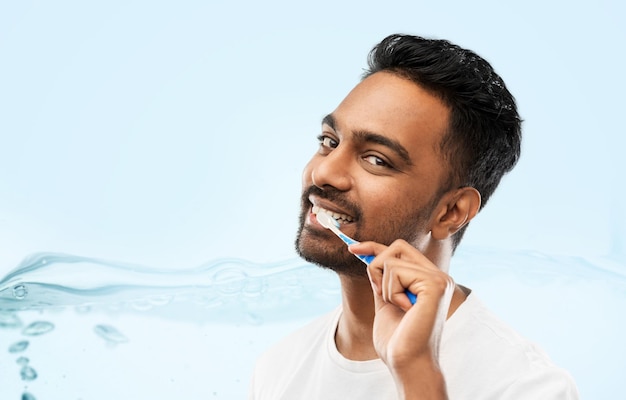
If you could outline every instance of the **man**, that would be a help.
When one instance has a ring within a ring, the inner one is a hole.
[[[323,122],[319,149],[304,170],[301,220],[295,248],[304,259],[337,272],[342,286],[342,307],[288,337],[260,358],[251,386],[251,399],[303,399],[577,399],[576,387],[568,374],[553,365],[543,353],[489,313],[469,289],[455,283],[448,274],[450,260],[469,222],[485,204],[504,174],[511,170],[519,158],[521,135],[520,120],[513,97],[490,65],[476,54],[448,42],[396,34],[386,38],[370,52],[369,69],[364,78]],[[348,247],[317,221],[317,212],[331,213],[344,233],[362,242]],[[354,255],[375,255],[374,260],[367,267]],[[418,296],[414,306],[408,299],[405,289]]]

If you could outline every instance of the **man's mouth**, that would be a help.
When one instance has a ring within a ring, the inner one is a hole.
[[[312,205],[312,213],[316,215],[320,212],[323,212],[327,214],[337,221],[340,224],[346,224],[352,222],[353,222],[353,217],[349,216],[350,215],[335,212],[328,210],[316,205]]]

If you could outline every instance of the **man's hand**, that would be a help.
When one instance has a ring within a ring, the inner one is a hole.
[[[350,246],[350,251],[355,254],[372,254],[376,256],[369,266],[367,271],[372,285],[376,312],[373,329],[373,339],[375,348],[379,356],[388,367],[395,379],[401,398],[408,399],[447,399],[444,377],[441,373],[438,362],[438,348],[442,331],[455,285],[451,277],[441,270],[419,251],[405,241],[397,240],[388,247],[374,242],[365,242]],[[406,288],[417,296],[416,305],[411,304],[405,293]]]

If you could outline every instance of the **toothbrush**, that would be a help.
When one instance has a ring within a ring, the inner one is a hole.
[[[329,229],[343,241],[346,245],[358,244],[359,242],[351,238],[338,229],[339,223],[332,217],[328,214],[320,211],[316,215],[318,222],[325,228]],[[355,254],[355,256],[368,265],[372,262],[375,257],[374,255],[359,255]],[[416,295],[411,292],[407,289],[405,289],[405,293],[410,300],[411,304],[415,304],[417,299]]]

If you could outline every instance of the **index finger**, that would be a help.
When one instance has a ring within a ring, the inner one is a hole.
[[[353,254],[358,255],[372,255],[376,256],[380,254],[389,247],[387,246],[376,242],[370,241],[361,242],[354,244],[348,246],[348,250]]]

